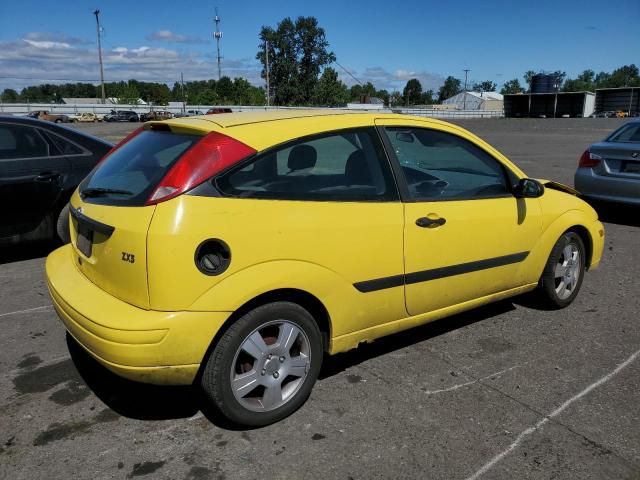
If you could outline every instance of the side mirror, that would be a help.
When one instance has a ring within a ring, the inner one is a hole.
[[[528,178],[524,178],[519,180],[518,184],[515,185],[513,191],[515,198],[537,198],[542,196],[544,192],[544,187],[539,181],[532,179]]]

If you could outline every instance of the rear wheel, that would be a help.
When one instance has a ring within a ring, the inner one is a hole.
[[[276,302],[259,307],[246,314],[230,326],[218,342],[208,358],[202,377],[202,386],[206,395],[223,415],[234,423],[250,426],[262,426],[278,421],[288,416],[303,404],[308,397],[320,371],[323,352],[320,332],[312,316],[300,306],[289,302]]]
[[[586,258],[584,244],[579,235],[574,232],[567,232],[561,236],[552,250],[540,280],[537,291],[539,298],[548,306],[552,308],[563,308],[569,305],[577,295],[582,283],[585,271]]]

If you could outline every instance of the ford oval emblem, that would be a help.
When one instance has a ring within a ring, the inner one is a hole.
[[[81,214],[83,210],[81,206],[79,207],[78,207],[76,211]]]

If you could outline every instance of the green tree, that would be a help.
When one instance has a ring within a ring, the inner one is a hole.
[[[452,76],[448,76],[445,80],[444,84],[440,88],[438,94],[438,100],[440,103],[445,100],[461,92],[461,81]]]
[[[610,88],[636,86],[640,86],[639,68],[634,64],[623,66],[613,71],[607,83]]]
[[[495,82],[488,80],[482,82],[476,83],[473,84],[472,89],[473,91],[490,92],[495,92],[497,87],[497,85]]]
[[[313,98],[313,102],[318,105],[325,106],[338,106],[345,105],[349,100],[350,96],[346,85],[338,78],[338,74],[336,70],[330,67],[324,68],[324,70],[320,78],[315,87]]]
[[[130,80],[129,82],[119,82],[125,85],[121,85],[118,91],[117,98],[119,104],[137,104],[140,94],[138,88],[138,82],[134,80]]]
[[[518,79],[516,78],[505,82],[500,92],[502,95],[509,94],[516,94],[523,93],[524,89],[522,88]]]
[[[19,98],[19,95],[17,91],[13,89],[5,89],[0,96],[0,101],[1,101],[5,103],[13,103],[18,102]]]
[[[529,92],[531,91],[531,87],[533,76],[536,75],[536,72],[532,70],[529,70],[525,72],[523,76],[525,83],[528,87],[527,91]]]
[[[262,77],[266,79],[266,49],[268,45],[270,87],[276,104],[281,105],[292,105],[307,104],[311,102],[321,69],[335,60],[335,55],[328,50],[329,44],[326,38],[324,29],[320,27],[315,17],[298,17],[295,22],[288,17],[279,22],[275,29],[269,26],[263,26],[259,36],[260,40],[259,49],[256,58],[263,64]]]
[[[418,79],[414,78],[407,81],[407,82],[403,90],[403,98],[405,106],[414,105],[421,103],[422,93],[422,86]]]
[[[582,72],[577,78],[573,79],[567,79],[564,83],[562,90],[566,92],[593,91],[594,88],[595,72],[589,69]]]
[[[432,89],[430,89],[422,93],[420,103],[424,105],[431,105],[435,103],[434,92]]]

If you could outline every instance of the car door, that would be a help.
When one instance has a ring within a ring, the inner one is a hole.
[[[516,199],[511,192],[511,187],[516,181],[516,175],[509,172],[505,165],[459,130],[434,124],[429,129],[417,122],[400,126],[388,123],[380,129],[393,158],[405,201],[405,291],[407,310],[412,315],[418,315],[486,296],[522,285],[526,282],[521,266],[541,233],[540,207],[537,199]]]
[[[341,298],[350,313],[347,321],[332,325],[332,335],[339,336],[406,317],[402,281],[392,284],[377,280],[403,276],[403,210],[382,145],[375,128],[367,127],[326,133],[293,141],[262,153],[248,165],[241,166],[222,176],[217,182],[217,188],[225,196],[251,200],[251,216],[241,200],[227,206],[226,215],[234,215],[232,208],[239,208],[237,215],[246,220],[243,229],[219,227],[218,234],[243,253],[258,262],[267,251],[272,257],[301,261],[333,273],[336,282],[328,294],[332,298]],[[158,292],[156,298],[166,296],[165,292]],[[152,298],[155,291],[151,284]]]
[[[45,216],[50,213],[57,201],[61,192],[61,184],[63,177],[69,170],[68,160],[62,156],[52,156],[52,147],[33,126],[1,122],[0,130],[0,236],[5,237],[29,232],[35,229]]]

